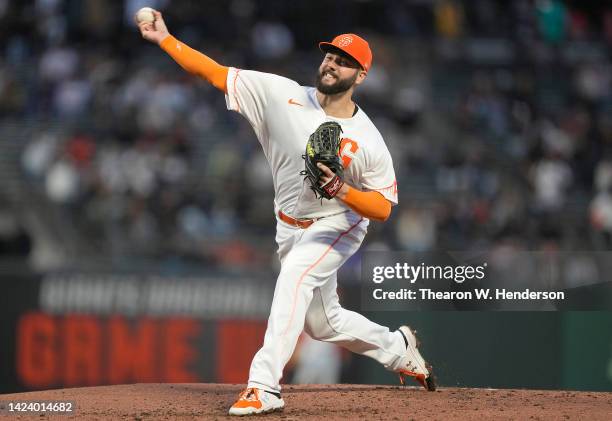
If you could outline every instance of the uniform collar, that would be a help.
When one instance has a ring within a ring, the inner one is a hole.
[[[326,118],[332,119],[336,121],[343,122],[347,122],[352,121],[362,113],[361,108],[355,103],[356,110],[351,117],[347,118],[342,118],[326,115]],[[316,94],[316,88],[310,86],[309,91],[309,96],[310,100],[317,109],[324,113],[325,112],[318,101]]]

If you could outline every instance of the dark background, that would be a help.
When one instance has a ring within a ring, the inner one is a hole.
[[[526,250],[554,253],[609,250],[612,237],[612,82],[611,77],[612,9],[605,1],[491,1],[415,0],[393,1],[163,1],[43,0],[14,2],[0,0],[0,178],[1,382],[3,391],[110,382],[104,367],[112,314],[49,314],[39,305],[38,282],[58,270],[87,274],[144,272],[154,275],[228,279],[273,287],[276,271],[271,174],[247,121],[225,110],[224,95],[184,72],[158,48],[143,41],[130,20],[134,12],[145,4],[162,10],[171,33],[225,65],[278,73],[310,86],[322,56],[316,44],[344,32],[355,32],[369,40],[374,54],[373,67],[355,99],[379,128],[392,154],[398,182],[400,204],[385,224],[373,224],[362,250],[429,251],[485,251],[507,260]],[[408,321],[420,329],[427,357],[439,368],[441,385],[612,390],[612,315],[608,312],[507,313],[383,312],[367,315],[393,328]],[[125,316],[125,325],[142,326],[152,316],[157,349],[175,328],[185,334],[163,363],[178,362],[188,369],[152,374],[127,357],[126,381],[246,381],[248,362],[261,341],[266,316],[239,317],[228,314],[217,318],[176,315],[153,316],[145,314]],[[19,376],[19,321],[34,313],[55,330],[53,340],[36,330],[29,331],[40,344],[40,355],[30,355],[32,364],[55,364],[59,381],[32,386]],[[342,382],[394,383],[393,376],[360,356],[343,356]],[[361,251],[340,272],[344,304],[360,311],[359,266]],[[62,349],[86,350],[101,337],[100,360],[77,361],[71,369],[76,383],[67,384]],[[578,279],[593,268],[587,259],[563,268]],[[133,349],[148,337],[135,329]]]

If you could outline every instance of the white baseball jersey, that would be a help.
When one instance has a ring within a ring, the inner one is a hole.
[[[378,191],[393,203],[397,204],[397,188],[391,157],[379,132],[361,108],[352,118],[342,119],[327,116],[317,100],[315,89],[301,86],[292,80],[271,74],[229,68],[226,98],[228,109],[237,111],[247,118],[254,130],[272,169],[275,192],[275,209],[297,218],[310,218],[326,216],[305,229],[296,228],[277,219],[277,239],[281,270],[278,277],[263,345],[254,357],[250,369],[248,386],[280,393],[280,381],[284,367],[294,350],[300,333],[304,330],[313,338],[342,346],[354,352],[374,358],[389,370],[395,370],[404,363],[406,350],[401,334],[390,330],[340,306],[336,289],[336,271],[358,249],[366,234],[369,221],[353,212],[345,212],[348,208],[339,200],[321,200],[316,198],[308,183],[300,173],[304,168],[303,154],[309,137],[324,121],[337,121],[343,129],[341,150],[346,182],[361,190]]]
[[[341,149],[341,155],[345,169],[344,181],[361,191],[378,191],[393,204],[397,204],[397,185],[391,157],[381,135],[363,110],[359,109],[353,117],[344,119],[327,116],[317,100],[315,88],[301,86],[294,81],[277,75],[253,71],[230,68],[228,75],[226,100],[228,109],[236,111],[247,118],[254,130],[272,170],[275,193],[275,211],[279,210],[296,218],[312,218],[336,214],[349,208],[341,201],[336,199],[322,201],[316,198],[308,183],[300,173],[304,168],[303,154],[309,137],[324,121],[336,121],[343,129]]]

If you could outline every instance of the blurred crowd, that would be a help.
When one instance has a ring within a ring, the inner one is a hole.
[[[271,173],[248,123],[226,109],[223,95],[180,69],[164,52],[142,40],[131,19],[142,5],[161,9],[172,34],[226,65],[277,73],[311,86],[321,57],[316,43],[343,32],[358,32],[371,41],[375,60],[367,81],[358,91],[357,100],[382,133],[392,153],[400,192],[400,205],[386,224],[373,224],[367,247],[404,250],[531,249],[607,249],[612,241],[612,8],[604,1],[517,0],[512,2],[487,0],[321,1],[270,1],[238,0],[205,2],[153,0],[38,0],[15,2],[0,0],[0,126],[26,126],[33,131],[18,160],[29,189],[42,192],[50,204],[62,210],[97,254],[107,256],[181,257],[221,267],[267,268],[274,257]]]

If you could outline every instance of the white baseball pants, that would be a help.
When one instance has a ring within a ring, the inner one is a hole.
[[[351,211],[319,220],[306,229],[298,229],[277,219],[277,235],[278,251],[281,262],[281,268],[276,285],[263,346],[255,355],[251,365],[248,386],[280,393],[280,382],[284,367],[293,353],[300,334],[304,330],[314,339],[338,344],[353,352],[368,356],[378,361],[391,371],[400,364],[401,357],[405,354],[405,343],[400,333],[379,325],[359,314],[342,308],[337,295],[337,271],[348,258],[357,251],[365,236],[369,222]]]

